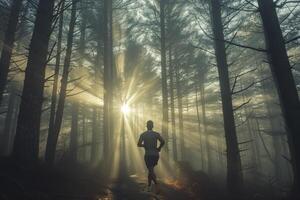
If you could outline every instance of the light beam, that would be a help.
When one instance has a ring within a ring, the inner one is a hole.
[[[122,113],[126,115],[129,113],[130,113],[131,110],[129,106],[127,105],[129,104],[124,103],[121,108]]]

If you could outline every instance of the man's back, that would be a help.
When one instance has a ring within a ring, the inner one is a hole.
[[[151,191],[151,182],[153,181],[156,186],[157,184],[156,176],[154,172],[154,168],[158,163],[159,157],[159,153],[162,147],[164,146],[165,142],[163,138],[161,137],[159,133],[153,131],[153,121],[149,120],[148,122],[147,120],[147,128],[148,130],[140,135],[139,140],[137,146],[140,147],[144,147],[145,149],[145,155],[144,157],[145,163],[148,169],[148,190]],[[161,141],[159,147],[157,147],[157,140]]]
[[[140,138],[140,142],[143,142],[143,145],[145,149],[145,155],[158,155],[159,153],[159,151],[157,145],[157,140],[161,141],[163,140],[159,133],[155,132],[151,130],[149,130],[141,134]]]

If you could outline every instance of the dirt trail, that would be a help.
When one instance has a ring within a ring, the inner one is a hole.
[[[147,192],[146,187],[147,189],[146,181],[138,177],[124,177],[113,181],[110,186],[110,192],[106,197],[102,197],[98,200],[184,200],[197,199],[187,192],[164,182],[160,181],[159,189],[159,193],[157,195],[154,191],[152,192]]]

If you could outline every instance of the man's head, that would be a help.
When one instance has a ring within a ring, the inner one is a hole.
[[[154,121],[151,120],[147,121],[147,128],[148,130],[152,130],[153,128],[153,122]]]

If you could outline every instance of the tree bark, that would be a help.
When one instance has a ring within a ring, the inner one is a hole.
[[[13,90],[12,90],[9,96],[7,113],[6,114],[4,126],[3,135],[4,135],[3,142],[3,148],[1,152],[3,155],[8,156],[10,153],[10,147],[12,136],[12,126],[14,111],[14,109],[16,105],[16,94],[13,93]]]
[[[198,91],[198,86],[196,84],[195,89],[195,93],[196,97],[195,101],[196,107],[197,118],[198,124],[199,140],[200,153],[201,157],[201,166],[202,170],[204,169],[204,165],[203,148],[203,143],[202,139],[201,126],[201,119],[199,109]]]
[[[206,108],[206,102],[205,98],[206,98],[204,85],[205,79],[205,78],[204,74],[200,74],[200,95],[201,105],[202,123],[202,129],[204,133],[205,137],[206,148],[207,164],[207,172],[210,173],[211,173],[212,167],[212,159],[210,154],[211,152],[210,144],[209,139],[209,134],[207,129],[207,125]]]
[[[72,121],[71,125],[70,146],[70,155],[72,160],[75,161],[77,160],[78,138],[78,122],[79,110],[80,102],[72,102]],[[86,26],[86,19],[85,10],[80,10],[82,11],[81,15],[82,19],[81,17],[80,34],[79,47],[78,51],[79,55],[79,67],[83,67],[83,61],[85,52],[85,48]],[[86,127],[85,120],[85,110],[83,110],[83,129],[82,134],[84,139],[86,134],[85,131],[85,125]],[[83,149],[84,155],[83,159],[86,159],[86,150],[87,150],[86,146],[84,146]],[[82,1],[81,4],[82,9],[85,6]],[[83,140],[85,145],[87,141]]]
[[[84,107],[80,107],[83,109],[81,109],[82,117],[81,115],[82,120],[81,124],[82,122],[81,126],[82,124],[81,131],[82,139],[83,151],[82,149],[83,153],[83,159],[86,159],[87,151],[88,150],[87,147],[87,141],[88,143],[87,136],[86,127],[87,115],[86,111]]]
[[[100,108],[99,106],[95,106],[93,107],[92,122],[92,138],[91,157],[91,163],[95,163],[100,159],[98,158],[97,158],[99,150],[99,128],[98,123],[100,123],[100,114],[99,112]],[[97,88],[97,85],[98,81],[97,81],[100,77],[100,67],[101,61],[100,63],[101,57],[101,45],[100,38],[98,38],[97,45],[97,54],[95,63],[95,88]]]
[[[70,157],[72,161],[76,161],[77,160],[77,156],[78,140],[78,112],[79,110],[78,105],[77,103],[73,103],[72,106],[72,118],[71,125],[70,140],[70,144],[69,149],[70,153]]]
[[[255,144],[256,142],[255,133],[253,133],[252,121],[251,116],[253,111],[252,111],[247,107],[249,106],[244,106],[244,115],[245,113],[247,131],[250,142],[251,153],[251,157],[250,157],[252,164],[253,162],[254,169],[257,174],[258,170],[258,161],[259,157],[257,153],[258,149],[257,149]],[[245,102],[247,101],[247,97],[244,92],[242,95],[242,99],[244,103]],[[243,83],[239,84],[241,85],[240,90],[243,90],[244,86],[244,84]],[[257,177],[252,177],[255,178]]]
[[[268,102],[266,99],[265,104],[265,105],[269,122],[270,122],[270,130],[269,130],[271,134],[273,142],[274,154],[274,162],[276,163],[274,166],[275,171],[275,175],[279,181],[282,180],[281,171],[281,161],[282,157],[281,146],[281,141],[280,143],[281,138],[280,135],[276,134],[276,132],[279,132],[281,128],[281,126],[279,116],[277,117],[273,110],[272,105],[273,103],[275,106],[275,102],[270,100]],[[273,89],[267,86],[272,83],[264,81],[261,84],[263,93],[267,95],[268,94],[272,95],[271,94],[271,90]]]
[[[54,5],[54,0],[47,0],[49,1],[40,0],[38,6],[35,24],[29,50],[28,60],[26,69],[22,95],[15,139],[13,151],[13,156],[17,159],[30,162],[31,163],[38,159],[39,145],[39,138],[40,124],[41,110],[43,102],[43,97],[45,70],[47,58],[49,41],[53,17]]]
[[[57,107],[57,109],[54,122],[53,134],[48,136],[48,148],[49,154],[46,160],[50,163],[48,164],[53,164],[55,159],[56,145],[57,147],[58,137],[60,132],[62,121],[66,96],[68,82],[68,78],[71,58],[72,52],[73,41],[73,37],[76,19],[77,2],[76,0],[72,0],[71,17],[68,34],[67,41],[66,55],[65,56],[63,72],[61,80],[61,84],[59,97]]]
[[[267,50],[271,69],[277,90],[280,102],[282,112],[288,134],[288,141],[291,157],[294,175],[294,185],[293,192],[299,194],[300,174],[300,133],[299,135],[300,130],[299,126],[300,116],[300,102],[292,72],[291,67],[287,53],[284,40],[280,26],[274,2],[271,0],[258,0],[259,10],[263,24]]]
[[[261,160],[260,145],[258,139],[258,135],[260,135],[260,129],[258,121],[254,113],[253,115],[252,131],[253,135],[253,141],[255,148],[255,153],[257,158],[256,163],[256,172],[259,172],[261,168]]]
[[[99,132],[97,124],[98,120],[97,115],[98,107],[94,107],[96,108],[93,108],[92,119],[92,139],[91,156],[91,162],[94,163],[97,161],[98,143],[99,145],[98,138],[98,132]]]
[[[52,91],[51,100],[51,104],[49,121],[48,132],[47,144],[46,145],[45,158],[46,162],[50,162],[51,164],[51,158],[50,160],[51,154],[51,146],[50,148],[51,142],[49,141],[53,140],[54,132],[53,134],[55,115],[56,111],[57,95],[58,84],[59,74],[60,63],[61,59],[62,43],[63,20],[63,13],[65,1],[62,2],[61,12],[59,18],[57,46],[56,57],[55,69],[54,74],[54,79]]]
[[[17,28],[19,16],[21,9],[23,0],[13,0],[12,2],[11,9],[7,26],[5,33],[1,55],[0,62],[0,104],[1,106],[4,91],[5,89],[6,84],[9,71],[9,68],[12,54],[13,46],[15,39],[15,35]]]
[[[104,39],[104,85],[103,83],[104,91],[104,98],[103,96],[104,101],[103,122],[103,130],[104,134],[103,139],[104,140],[103,153],[104,156],[103,159],[109,161],[105,163],[108,163],[107,168],[111,164],[109,160],[111,159],[110,152],[110,148],[112,145],[112,109],[113,89],[112,85],[113,71],[113,62],[112,29],[112,1],[108,0],[104,0],[104,23],[103,32],[104,36],[103,41]]]
[[[229,192],[233,195],[241,191],[241,188],[243,180],[242,175],[240,153],[238,145],[238,140],[236,132],[233,109],[231,91],[228,72],[228,68],[224,38],[223,27],[221,15],[221,9],[220,0],[211,0],[211,14],[213,34],[214,35],[215,51],[219,77],[221,94],[223,114],[224,126],[226,143],[227,151],[227,185]]]
[[[172,57],[172,48],[170,44],[169,51],[169,68],[170,86],[170,98],[171,114],[172,134],[172,138],[173,144],[172,142],[173,148],[173,155],[174,161],[176,161],[178,160],[177,155],[177,146],[176,129],[176,125],[175,112],[175,108],[174,91],[174,73]]]
[[[161,54],[161,68],[162,88],[162,108],[163,112],[162,123],[162,134],[165,139],[166,143],[165,147],[166,152],[168,152],[168,98],[167,79],[166,59],[166,43],[165,28],[166,30],[165,21],[165,0],[160,0],[160,40],[161,50],[160,48]]]
[[[185,152],[186,154],[185,147],[185,142],[183,132],[183,112],[182,95],[182,90],[180,80],[179,70],[178,67],[179,67],[176,63],[175,66],[175,76],[176,86],[177,96],[178,106],[179,128],[179,141],[181,152],[181,160],[184,161],[185,159]]]

